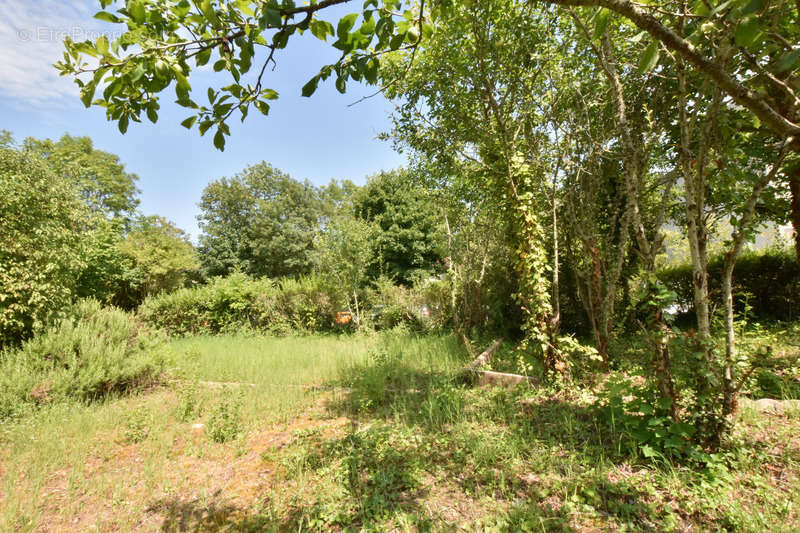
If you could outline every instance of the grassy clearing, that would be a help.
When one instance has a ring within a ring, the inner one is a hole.
[[[86,406],[58,404],[3,427],[0,436],[0,531],[279,531],[314,530],[683,531],[687,530],[798,531],[800,456],[800,414],[795,407],[764,411],[745,401],[726,461],[713,472],[695,472],[679,465],[651,463],[628,451],[625,436],[602,424],[590,407],[592,393],[583,389],[560,395],[539,389],[475,389],[459,375],[467,357],[451,337],[395,335],[368,337],[315,337],[295,338],[225,337],[183,339],[172,343],[170,374],[179,378],[148,393]]]

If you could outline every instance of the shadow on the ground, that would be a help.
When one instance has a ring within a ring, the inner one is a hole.
[[[629,465],[631,458],[620,445],[620,436],[604,423],[596,410],[568,394],[549,396],[523,386],[514,389],[478,388],[463,374],[430,373],[393,360],[389,364],[356,368],[346,379],[349,391],[329,403],[330,412],[367,423],[378,419],[397,432],[401,426],[417,439],[404,453],[417,461],[423,469],[438,472],[465,494],[509,503],[498,524],[501,528],[558,531],[579,529],[596,520],[608,526],[609,520],[645,531],[660,531],[659,521],[674,513],[672,509],[654,503],[652,490],[641,485],[641,469],[634,471]],[[581,517],[581,525],[575,525],[575,516]]]

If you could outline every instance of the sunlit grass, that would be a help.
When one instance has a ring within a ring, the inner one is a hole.
[[[789,408],[779,414],[762,412],[744,401],[730,451],[719,471],[710,474],[682,464],[654,463],[620,448],[621,435],[594,415],[590,389],[558,392],[539,387],[510,390],[474,387],[462,370],[469,357],[452,336],[419,336],[399,332],[368,336],[324,336],[273,338],[236,336],[187,338],[170,342],[166,381],[156,389],[89,405],[58,403],[0,427],[0,531],[126,531],[425,530],[560,530],[679,531],[685,530],[794,531],[798,524],[800,460],[798,409]],[[214,416],[223,422],[216,441],[207,430]]]

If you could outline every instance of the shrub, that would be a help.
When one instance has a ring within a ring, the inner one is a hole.
[[[149,325],[163,329],[172,335],[211,334],[248,330],[261,332],[282,333],[290,331],[323,331],[331,328],[334,314],[339,308],[340,299],[336,290],[329,287],[319,278],[311,276],[297,280],[285,279],[278,284],[265,278],[254,280],[243,274],[233,274],[225,278],[213,278],[209,284],[158,295],[147,299],[139,309],[139,316]]]
[[[371,325],[378,329],[390,329],[400,326],[416,331],[441,329],[452,323],[452,309],[450,297],[450,282],[446,281],[421,279],[410,288],[394,284],[391,279],[383,276],[374,281],[366,301],[372,308],[372,312],[366,314]],[[427,309],[427,314],[423,314],[423,309]]]
[[[65,399],[84,401],[99,400],[111,394],[133,391],[152,384],[163,366],[160,339],[150,333],[130,315],[118,309],[101,307],[97,301],[85,300],[75,306],[69,316],[27,341],[18,350],[7,350],[0,355],[0,418],[12,416],[38,405]]]
[[[793,251],[788,249],[769,249],[764,251],[743,253],[735,265],[733,280],[733,293],[737,309],[742,309],[747,301],[751,308],[751,312],[757,317],[781,320],[794,320],[800,310],[800,269]],[[691,265],[686,264],[662,269],[658,274],[659,279],[671,290],[677,294],[677,303],[687,309],[693,308],[693,278]],[[722,304],[720,281],[721,282],[724,256],[718,255],[711,258],[709,262],[709,285],[711,301],[721,308]]]
[[[88,211],[74,187],[51,171],[45,164],[32,155],[0,147],[0,266],[0,347],[14,345],[52,322],[71,301],[76,279],[84,265],[82,234],[88,219]]]

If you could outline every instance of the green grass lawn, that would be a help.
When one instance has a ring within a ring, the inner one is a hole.
[[[678,464],[649,462],[624,447],[625,437],[603,424],[591,409],[592,391],[579,388],[565,394],[527,387],[510,390],[472,387],[459,372],[469,358],[452,337],[389,334],[360,337],[200,337],[171,341],[166,383],[143,393],[90,405],[56,404],[0,428],[0,531],[229,531],[386,530],[583,531],[797,531],[800,526],[800,414],[795,407],[764,411],[744,401],[730,451],[714,472],[698,472]]]

